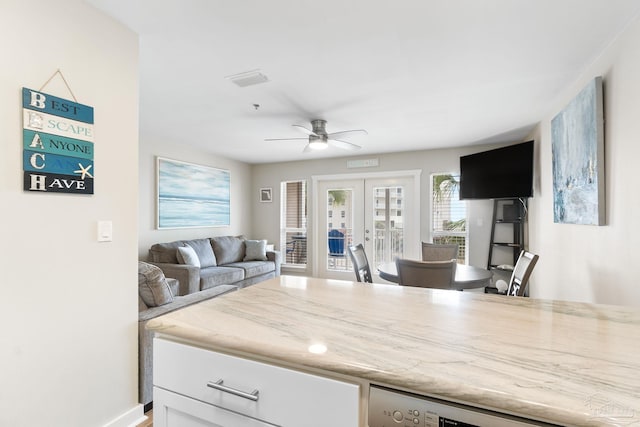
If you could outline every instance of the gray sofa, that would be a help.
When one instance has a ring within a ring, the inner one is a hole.
[[[177,279],[180,287],[178,295],[185,295],[204,290],[223,284],[233,284],[240,288],[280,275],[281,255],[276,251],[266,251],[262,253],[249,253],[256,247],[267,242],[256,240],[248,240],[241,236],[220,236],[211,238],[197,239],[156,244],[149,249],[149,262],[161,268],[166,276]],[[200,260],[200,265],[189,264],[183,259],[179,259],[179,248],[192,247]]]
[[[222,295],[276,276],[280,275],[281,254],[276,251],[266,251],[264,244],[257,241],[248,240],[241,236],[222,236],[209,239],[198,239],[155,244],[150,249],[150,262],[139,262],[139,400],[147,410],[153,398],[152,371],[152,347],[153,333],[147,331],[146,326],[148,321],[159,316],[202,301]],[[194,254],[197,260],[178,255],[179,252]],[[188,246],[193,250],[179,250]]]

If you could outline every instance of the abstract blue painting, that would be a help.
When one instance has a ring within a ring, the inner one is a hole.
[[[595,77],[551,122],[554,212],[554,222],[559,223],[594,225],[603,225],[605,221],[604,190],[604,143],[602,81],[601,77]]]
[[[157,202],[158,221],[157,225],[159,229],[170,228],[205,227],[230,226],[230,173],[225,170],[157,157]]]

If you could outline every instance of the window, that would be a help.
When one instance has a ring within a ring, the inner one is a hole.
[[[307,261],[307,196],[306,181],[288,181],[281,183],[281,218],[280,247],[283,254],[283,263],[288,266],[301,267],[306,267]]]
[[[467,214],[466,201],[459,201],[459,175],[442,173],[431,175],[431,236],[433,243],[452,244],[459,244],[458,262],[462,263],[466,263],[468,258],[467,247],[468,249],[468,235],[466,226],[467,218]]]

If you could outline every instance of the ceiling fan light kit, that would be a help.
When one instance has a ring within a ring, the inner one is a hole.
[[[308,145],[310,149],[315,150],[322,150],[327,148],[328,147],[328,143],[326,139],[327,138],[321,138],[315,137],[312,135],[310,135]]]

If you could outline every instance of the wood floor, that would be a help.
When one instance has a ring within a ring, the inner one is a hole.
[[[149,418],[147,420],[137,425],[136,427],[152,427],[153,425],[153,410],[151,410],[144,414]]]

